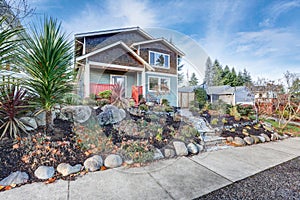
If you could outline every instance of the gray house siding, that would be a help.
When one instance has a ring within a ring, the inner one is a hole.
[[[146,73],[146,83],[148,84],[145,84],[146,95],[146,99],[147,101],[156,100],[167,99],[170,103],[171,106],[177,106],[178,102],[177,97],[178,90],[177,83],[177,77],[165,75],[159,75]],[[170,79],[170,92],[165,94],[161,96],[157,96],[156,92],[149,91],[149,77],[167,78]]]
[[[103,63],[111,64],[115,64],[125,66],[131,66],[136,67],[143,68],[143,65],[138,61],[129,53],[123,48],[120,46],[118,46],[99,53],[90,57],[89,60],[92,61]]]
[[[170,55],[170,69],[155,68],[155,71],[158,72],[174,74],[177,74],[177,54],[166,46],[160,42],[155,42],[153,43],[145,44],[141,45],[140,50],[140,55],[145,61],[149,63],[149,51],[153,51]]]
[[[131,32],[118,33],[102,35],[100,36],[86,37],[86,53],[89,53],[96,50],[97,49],[99,49],[111,44],[121,41],[130,46],[132,43],[139,42],[147,40],[147,38],[139,33],[135,31],[129,31]]]

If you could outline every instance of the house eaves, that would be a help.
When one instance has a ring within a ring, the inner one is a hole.
[[[117,46],[120,45],[124,48],[130,53],[139,61],[149,70],[151,71],[155,71],[156,70],[143,59],[138,55],[130,48],[123,42],[122,41],[118,41],[118,42],[112,44],[104,47],[100,49],[98,49],[94,51],[89,53],[76,58],[76,62],[80,61],[89,57],[97,54],[104,51]]]
[[[147,33],[139,27],[130,27],[128,28],[113,29],[109,30],[98,31],[83,33],[74,34],[76,39],[86,37],[92,36],[96,36],[108,34],[120,33],[132,31],[137,31],[147,38],[147,39],[152,40],[153,38],[152,36]]]
[[[174,45],[166,40],[167,39],[161,38],[157,39],[155,39],[139,42],[134,43],[130,46],[133,47],[140,45],[152,43],[159,42],[161,42],[174,51],[178,53],[178,55],[182,56],[186,55],[183,52]]]

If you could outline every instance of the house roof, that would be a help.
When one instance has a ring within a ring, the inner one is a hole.
[[[210,86],[206,88],[207,95],[208,94],[220,94],[218,95],[227,94],[233,94],[234,92],[234,88],[228,85],[225,85],[221,86]]]
[[[91,36],[95,36],[109,34],[125,32],[133,31],[137,31],[147,38],[147,39],[152,40],[153,38],[152,36],[147,33],[139,27],[130,27],[128,28],[124,28],[116,29],[106,30],[90,32],[83,33],[79,33],[75,34],[75,38],[81,38]]]
[[[185,86],[183,87],[178,88],[178,92],[191,93],[195,91],[193,90],[197,88],[201,86]]]
[[[138,55],[130,48],[123,42],[122,41],[118,41],[118,42],[112,44],[104,47],[100,49],[98,49],[87,54],[80,56],[76,58],[76,62],[77,62],[84,59],[97,54],[104,51],[114,47],[120,45],[124,48],[130,53],[139,61],[146,67],[151,71],[155,71],[155,69],[143,59]]]
[[[179,49],[174,45],[166,40],[167,39],[161,38],[157,39],[155,39],[144,41],[134,43],[130,46],[132,47],[140,45],[152,43],[157,42],[161,42],[167,46],[174,51],[176,51],[180,56],[184,56],[185,54]]]

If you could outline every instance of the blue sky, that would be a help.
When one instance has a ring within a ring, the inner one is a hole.
[[[200,79],[204,72],[205,54],[209,55],[213,60],[218,59],[223,66],[228,65],[238,71],[246,68],[254,79],[258,77],[264,77],[274,80],[281,78],[286,70],[300,74],[300,0],[273,1],[269,0],[253,0],[249,1],[241,0],[189,0],[183,1],[169,0],[88,0],[84,1],[76,0],[28,0],[31,7],[36,8],[36,16],[50,15],[60,20],[65,31],[71,34],[92,31],[124,27],[139,26],[148,30],[155,36],[161,31],[161,35],[165,37],[171,36],[175,43],[185,43],[185,53],[189,55],[187,60],[193,67],[198,69]],[[175,41],[180,36],[186,40]]]

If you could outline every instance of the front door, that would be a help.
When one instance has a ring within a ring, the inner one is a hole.
[[[118,75],[111,75],[111,83],[114,84],[119,84],[124,88],[124,92],[122,96],[125,98],[126,88],[127,87],[126,82],[126,76]]]

